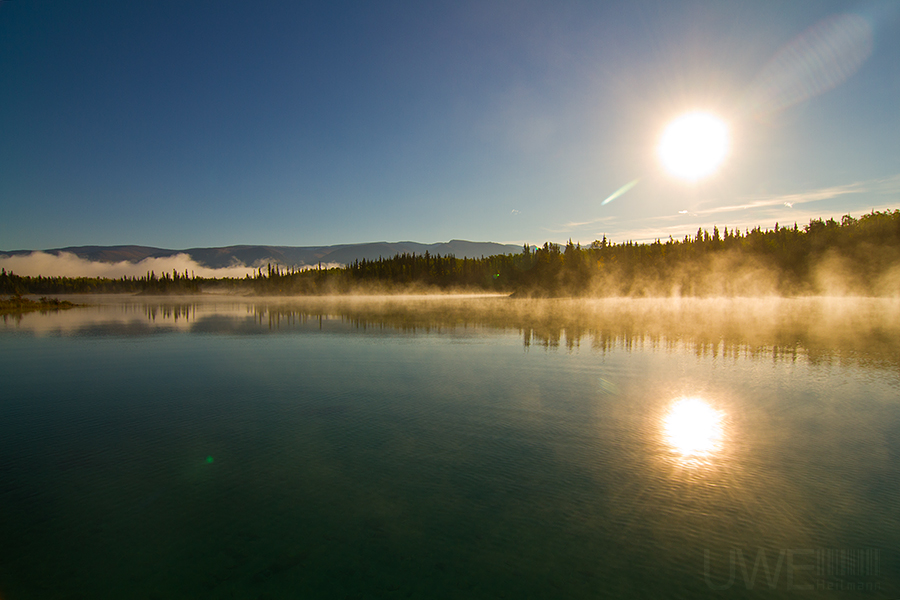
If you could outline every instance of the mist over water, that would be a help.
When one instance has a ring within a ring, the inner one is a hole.
[[[61,252],[57,255],[40,252],[33,252],[26,255],[0,256],[0,266],[21,276],[68,277],[100,277],[114,279],[125,277],[141,277],[154,270],[157,274],[175,271],[181,273],[192,272],[199,277],[241,277],[254,273],[257,269],[241,265],[220,269],[213,269],[199,265],[186,254],[179,254],[167,257],[147,258],[137,262],[124,261],[113,263],[86,260],[70,253]]]
[[[205,278],[240,278],[257,273],[258,268],[267,266],[263,264],[249,266],[238,264],[230,267],[212,268],[201,265],[192,259],[185,253],[164,257],[150,257],[136,262],[122,261],[113,263],[87,260],[70,253],[51,254],[43,252],[33,252],[26,255],[0,256],[0,267],[22,276],[65,277],[99,277],[113,279],[124,277],[141,277],[152,271],[158,275],[175,271],[182,274],[186,272]],[[318,268],[333,268],[343,266],[337,263],[294,267],[298,270]]]
[[[79,309],[44,315],[6,315],[2,317],[5,328],[40,335],[80,336],[91,332],[147,335],[172,331],[254,335],[312,330],[353,333],[381,330],[412,334],[469,331],[515,332],[525,347],[609,349],[623,347],[688,347],[700,352],[757,354],[796,357],[800,354],[813,360],[837,357],[884,361],[895,365],[900,359],[900,298],[831,297],[703,298],[519,299],[493,295],[417,295],[245,298],[225,294],[214,296],[158,297],[71,295],[59,297],[88,305]]]

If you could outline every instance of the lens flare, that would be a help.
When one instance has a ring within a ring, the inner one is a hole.
[[[817,23],[782,47],[756,78],[748,91],[745,101],[745,110],[759,119],[804,101],[836,87],[845,81],[861,67],[872,53],[874,44],[872,27],[864,17],[853,14],[844,14],[831,17]]]
[[[601,202],[601,206],[605,205],[628,192],[639,182],[639,178],[625,184]]]

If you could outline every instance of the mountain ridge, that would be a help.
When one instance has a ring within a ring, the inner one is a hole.
[[[211,268],[221,268],[238,266],[257,267],[270,263],[288,267],[300,267],[320,264],[350,264],[357,260],[376,260],[380,258],[389,258],[401,253],[453,255],[459,258],[479,258],[483,256],[519,253],[521,246],[491,242],[475,242],[454,239],[447,242],[428,244],[410,241],[390,242],[385,241],[325,246],[236,245],[221,247],[200,247],[177,250],[135,245],[93,246],[73,246],[42,250],[26,250],[0,251],[0,256],[24,255],[39,252],[55,255],[68,253],[90,261],[111,263],[124,262],[136,263],[148,258],[162,258],[185,253],[200,266]]]

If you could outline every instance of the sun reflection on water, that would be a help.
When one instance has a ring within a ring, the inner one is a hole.
[[[695,397],[683,397],[674,401],[664,419],[663,427],[667,443],[674,452],[680,456],[682,462],[689,464],[702,464],[721,450],[723,438],[723,425],[724,413],[715,409],[703,400]]]

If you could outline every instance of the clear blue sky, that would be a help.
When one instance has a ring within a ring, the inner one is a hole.
[[[75,245],[139,244],[171,248],[240,244],[323,245],[384,240],[444,241],[454,238],[497,242],[591,241],[605,234],[615,240],[679,237],[702,226],[769,225],[900,206],[900,3],[820,1],[598,2],[408,2],[56,1],[6,0],[0,7],[0,249],[39,249]],[[732,148],[725,165],[710,178],[690,185],[664,174],[653,150],[665,124],[678,114],[697,108],[716,111],[732,128]],[[761,116],[746,109],[752,94],[793,99]],[[634,178],[640,181],[631,191],[602,207],[602,200]],[[837,17],[837,29],[815,25]]]

